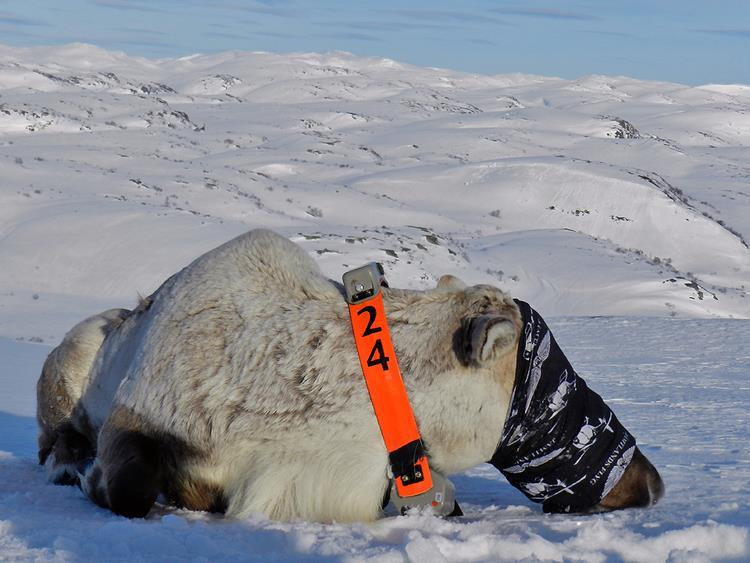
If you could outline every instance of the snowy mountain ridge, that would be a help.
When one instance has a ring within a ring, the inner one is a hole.
[[[750,277],[750,166],[750,87],[739,85],[685,86],[595,75],[572,81],[523,75],[480,76],[411,66],[384,59],[360,58],[344,53],[283,55],[235,52],[159,60],[135,58],[82,44],[29,49],[0,47],[0,158],[4,181],[0,193],[0,261],[14,265],[0,281],[0,335],[56,339],[83,313],[132,302],[137,291],[146,293],[202,252],[251,227],[267,226],[295,239],[318,257],[327,273],[336,278],[346,268],[374,258],[385,263],[393,284],[410,287],[429,287],[441,273],[455,273],[472,283],[494,283],[533,303],[548,315],[640,314],[750,318],[747,281]],[[35,314],[54,298],[61,317],[42,335],[29,334],[30,327],[8,327],[2,310]]]

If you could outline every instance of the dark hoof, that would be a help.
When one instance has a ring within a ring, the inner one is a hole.
[[[146,516],[155,502],[160,490],[159,467],[159,449],[156,441],[138,432],[129,432],[117,437],[116,447],[117,454],[122,460],[114,469],[107,479],[107,494],[110,509],[117,514],[130,518],[141,518]]]

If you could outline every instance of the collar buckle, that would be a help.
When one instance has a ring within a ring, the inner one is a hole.
[[[346,299],[349,304],[356,304],[373,298],[380,293],[380,287],[388,287],[382,264],[375,262],[371,262],[363,266],[344,273],[343,278],[343,284],[345,289]]]

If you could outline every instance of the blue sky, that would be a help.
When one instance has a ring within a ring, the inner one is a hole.
[[[344,50],[360,55],[381,56],[424,66],[436,66],[489,74],[519,72],[573,78],[587,74],[614,74],[695,84],[714,82],[750,84],[750,0],[620,0],[540,1],[466,0],[462,1],[330,0],[0,0],[0,43],[23,46],[81,41],[137,55],[164,57],[237,49],[280,52]]]

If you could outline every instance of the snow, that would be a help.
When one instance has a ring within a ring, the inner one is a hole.
[[[484,76],[415,67],[388,60],[358,58],[345,53],[283,55],[235,52],[159,60],[134,58],[81,44],[27,49],[0,46],[0,448],[0,560],[101,561],[240,560],[455,561],[545,560],[706,561],[750,558],[750,459],[747,446],[750,394],[750,301],[747,284],[750,277],[750,87],[742,85],[689,86],[594,75],[571,81],[527,75]],[[75,488],[48,485],[36,461],[35,384],[45,356],[78,319],[109,307],[131,305],[196,256],[251,227],[271,227],[303,246],[332,278],[371,259],[382,261],[393,286],[429,288],[442,273],[453,273],[471,283],[493,283],[530,302],[544,315],[576,369],[603,395],[663,475],[667,496],[654,508],[591,516],[545,515],[486,465],[454,478],[466,517],[444,521],[420,513],[357,525],[272,522],[259,515],[239,521],[159,506],[146,520],[126,520],[94,506]]]
[[[668,491],[657,507],[591,516],[547,515],[506,482],[491,465],[480,466],[453,479],[466,516],[446,521],[425,515],[391,516],[370,525],[351,525],[272,522],[259,515],[248,520],[234,521],[201,513],[157,507],[145,521],[124,519],[94,506],[76,488],[48,485],[42,468],[35,464],[35,433],[33,391],[39,367],[50,347],[0,338],[0,354],[5,360],[0,368],[0,384],[11,392],[0,399],[0,527],[0,559],[132,561],[222,560],[471,561],[565,560],[582,561],[712,561],[750,557],[750,453],[746,445],[749,425],[750,384],[748,380],[750,325],[747,321],[604,317],[600,318],[558,317],[549,323],[576,369],[602,394],[639,441],[640,447],[660,470]]]

